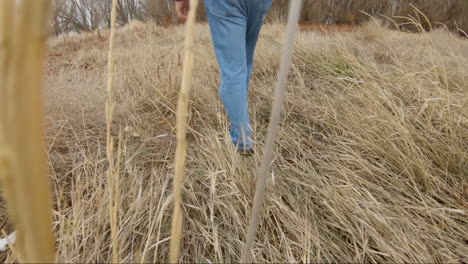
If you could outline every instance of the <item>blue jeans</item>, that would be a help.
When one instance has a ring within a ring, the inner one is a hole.
[[[230,136],[233,142],[240,150],[250,149],[253,147],[251,126],[248,107],[248,98],[249,84],[252,72],[254,53],[260,30],[262,26],[264,19],[272,4],[272,0],[205,0],[205,3],[216,55],[221,71],[221,85],[219,93],[230,120],[231,126]]]

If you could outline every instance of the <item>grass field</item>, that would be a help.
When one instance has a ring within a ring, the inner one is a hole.
[[[391,31],[378,24],[372,23],[356,30],[334,30],[331,34],[309,30],[301,31],[296,48],[285,109],[269,183],[264,216],[255,247],[255,262],[412,262],[467,263],[468,257],[468,42],[440,29],[423,35]],[[134,23],[117,31],[115,56],[116,62],[114,136],[123,133],[123,144],[119,217],[121,259],[125,262],[154,262],[167,260],[172,209],[171,196],[175,142],[175,107],[181,79],[183,36],[183,27],[165,28],[146,24]],[[184,196],[186,216],[182,260],[186,262],[235,262],[239,259],[248,220],[270,112],[284,28],[279,23],[265,26],[259,43],[250,96],[250,102],[257,152],[253,158],[239,157],[228,140],[228,122],[218,95],[219,76],[207,25],[197,25],[196,57],[188,136],[189,148]],[[105,92],[108,34],[82,34],[52,41],[47,68],[47,136],[50,172],[55,202],[55,227],[59,262],[108,262],[112,260],[110,228],[107,202]],[[10,231],[4,204],[1,200],[0,228]],[[0,261],[11,261],[15,258],[10,251],[0,252]]]

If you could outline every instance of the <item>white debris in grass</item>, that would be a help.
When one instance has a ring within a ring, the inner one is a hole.
[[[6,250],[8,246],[8,245],[13,244],[16,240],[16,232],[13,232],[5,238],[0,238],[0,252],[2,252]]]

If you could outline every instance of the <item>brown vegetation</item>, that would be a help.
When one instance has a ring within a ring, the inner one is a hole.
[[[52,215],[52,203],[46,159],[46,146],[44,128],[44,103],[43,96],[44,76],[43,72],[47,51],[47,44],[49,16],[51,11],[51,2],[47,0],[39,0],[27,3],[10,0],[2,0],[0,4],[0,189],[0,193],[7,201],[6,205],[2,202],[1,237],[5,234],[5,222],[8,211],[10,222],[14,225],[16,241],[14,248],[15,256],[18,261],[29,263],[37,262],[48,263],[53,262],[55,257]]]
[[[358,30],[361,28],[359,25],[338,24],[325,24],[305,23],[301,23],[299,26],[301,31],[312,31],[324,34],[331,34],[343,32],[350,32]]]
[[[467,186],[468,160],[468,42],[441,29],[418,35],[392,31],[373,23],[354,31],[323,35],[312,31],[301,31],[296,47],[283,119],[268,185],[265,213],[254,249],[255,261],[284,262],[467,262],[468,212]],[[175,107],[181,79],[181,54],[183,43],[183,28],[177,27],[168,29],[148,24],[133,23],[117,31],[115,48],[116,74],[113,98],[116,104],[112,135],[117,136],[121,127],[125,133],[122,138],[119,243],[121,262],[162,261],[167,259],[169,248],[175,142]],[[189,145],[184,193],[185,233],[182,248],[182,261],[217,262],[235,262],[239,260],[251,205],[261,151],[270,114],[272,93],[277,74],[283,25],[267,25],[260,39],[250,98],[252,116],[259,152],[251,159],[241,159],[229,143],[227,120],[217,94],[219,82],[218,71],[207,26],[198,24],[192,97],[187,138]],[[53,40],[47,71],[48,150],[55,205],[54,217],[59,262],[110,262],[112,257],[106,174],[106,155],[105,82],[108,33]],[[0,210],[0,229],[7,229],[7,215]],[[14,260],[13,254],[9,251],[0,254],[1,260]]]
[[[305,0],[301,19],[303,23],[326,24],[361,24],[369,20],[369,15],[386,17],[392,20],[391,25],[396,27],[414,31],[419,31],[408,18],[412,19],[423,25],[425,29],[445,25],[453,31],[458,31],[461,35],[468,31],[468,0],[462,0]],[[53,25],[56,33],[60,33],[72,31],[80,32],[106,28],[110,25],[110,6],[111,0],[57,0],[57,10]],[[173,7],[173,0],[118,0],[118,23],[123,26],[133,20],[147,20],[152,21],[159,25],[166,25],[177,22]],[[270,21],[285,20],[289,0],[275,0],[268,19]],[[200,8],[198,14],[199,19],[206,20],[204,8]]]

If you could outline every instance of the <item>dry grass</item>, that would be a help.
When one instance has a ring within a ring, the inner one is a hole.
[[[46,143],[44,137],[44,102],[43,97],[44,75],[43,71],[47,52],[48,21],[51,10],[51,0],[40,0],[27,3],[4,0],[0,5],[0,78],[0,95],[2,96],[0,114],[0,183],[8,204],[8,210],[3,210],[3,218],[8,211],[15,228],[17,240],[15,244],[15,254],[19,261],[28,263],[37,262],[48,263],[53,262],[55,257],[52,215],[52,203],[46,159]]]
[[[107,176],[109,217],[111,234],[112,246],[113,263],[120,263],[119,248],[119,224],[120,194],[120,170],[121,148],[121,132],[119,129],[119,138],[117,150],[117,159],[114,155],[114,139],[112,135],[112,130],[115,104],[113,100],[115,73],[115,64],[114,53],[116,25],[117,0],[112,0],[111,19],[111,23],[109,37],[109,46],[107,60],[107,84],[106,88],[107,96],[107,100],[105,105],[106,115],[106,150],[108,165]]]
[[[189,104],[190,92],[192,88],[193,78],[195,38],[196,15],[199,2],[198,0],[190,0],[190,9],[186,23],[185,29],[184,46],[184,55],[182,75],[181,86],[178,98],[176,113],[176,130],[177,142],[174,167],[175,166],[173,183],[174,208],[172,217],[170,250],[169,257],[170,263],[178,263],[180,258],[180,253],[183,241],[184,228],[183,227],[184,220],[183,205],[183,190],[185,177],[187,154],[187,137],[189,110]]]
[[[313,32],[303,32],[299,35],[283,119],[269,182],[264,216],[254,250],[256,261],[425,262],[466,262],[468,247],[467,193],[468,157],[468,42],[443,31],[417,35],[389,31],[379,26],[369,25],[358,31],[326,36]],[[183,28],[167,29],[141,24],[132,24],[118,32],[116,37],[115,122],[112,134],[117,136],[120,126],[127,128],[122,143],[120,226],[119,240],[121,261],[162,261],[167,259],[169,248],[175,132],[175,108],[180,81]],[[240,158],[229,144],[227,120],[217,94],[219,79],[207,27],[201,25],[196,29],[201,35],[196,44],[196,56],[188,135],[189,147],[184,195],[185,233],[181,256],[184,261],[238,261],[243,244],[268,120],[279,61],[280,36],[284,28],[278,25],[266,26],[259,44],[250,100],[258,151],[253,159]],[[48,67],[48,138],[50,165],[55,197],[55,215],[59,260],[65,262],[111,261],[112,255],[106,184],[106,122],[104,113],[107,36],[82,35],[74,39],[53,41]],[[6,216],[4,212],[0,216],[1,227],[7,227]]]
[[[288,16],[286,30],[284,37],[284,43],[282,48],[277,83],[275,88],[273,101],[266,138],[263,149],[263,155],[262,164],[259,171],[255,190],[255,194],[252,206],[252,211],[246,235],[244,248],[243,248],[240,261],[242,263],[251,263],[251,257],[253,248],[264,209],[265,198],[270,170],[273,160],[274,152],[280,126],[283,107],[285,101],[289,78],[288,79],[292,64],[292,59],[295,47],[296,40],[300,15],[303,5],[303,0],[298,0],[291,3]]]
[[[343,32],[354,32],[360,29],[360,25],[336,24],[329,24],[307,23],[301,23],[300,26],[300,30],[303,31],[309,31],[318,32],[326,35],[329,34],[339,34]]]

